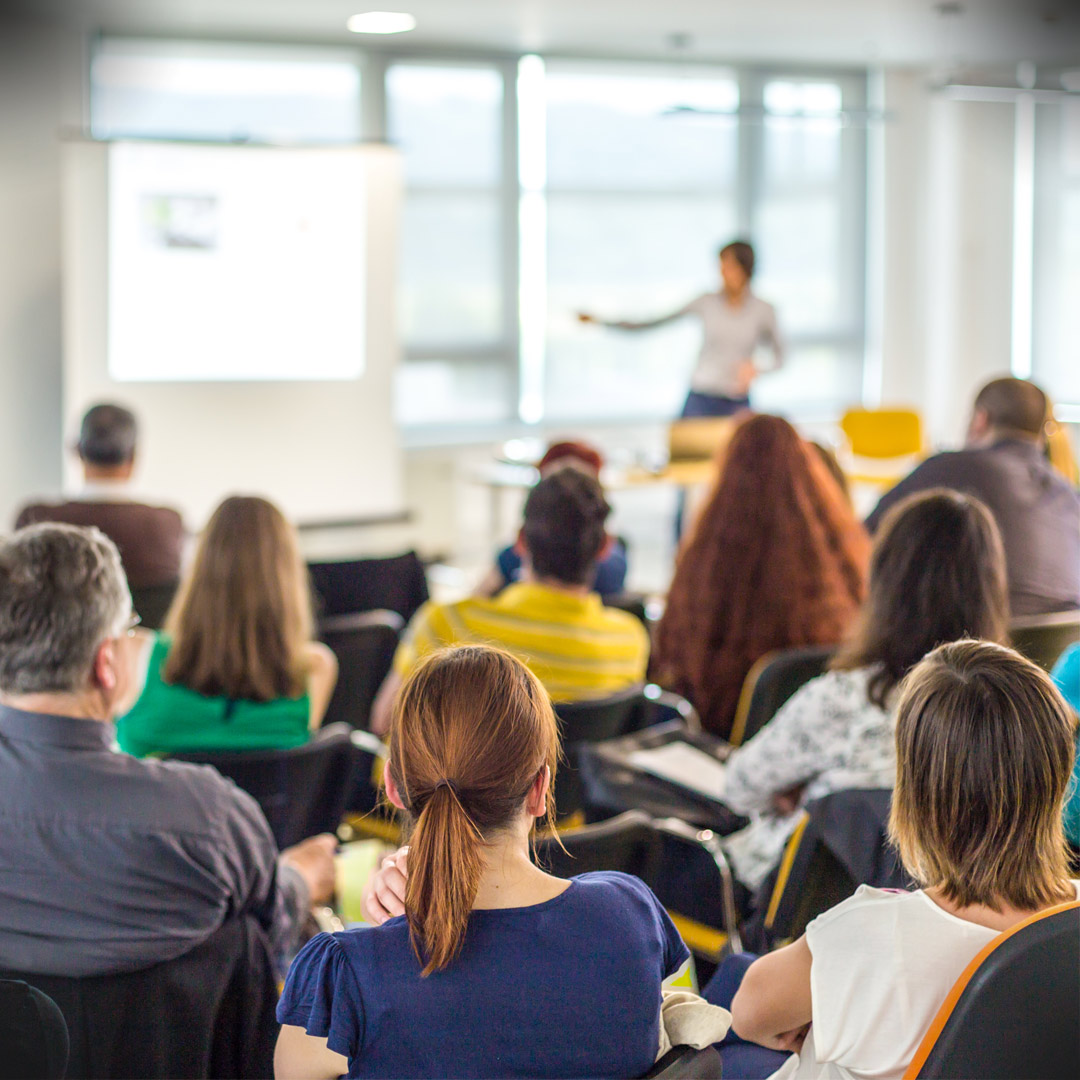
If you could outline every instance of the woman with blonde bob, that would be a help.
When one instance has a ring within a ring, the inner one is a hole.
[[[641,880],[619,873],[586,873],[566,881],[546,873],[530,859],[530,835],[538,818],[553,822],[551,787],[559,754],[558,726],[547,693],[526,666],[502,650],[472,644],[436,653],[422,661],[402,687],[392,714],[386,788],[388,799],[407,814],[411,830],[404,915],[373,926],[314,937],[293,962],[277,1012],[282,1028],[276,1052],[276,1075],[281,1078],[380,1077],[624,1077],[644,1074],[657,1056],[662,981],[682,966],[689,954],[663,908]]]
[[[307,575],[294,528],[274,505],[263,498],[234,496],[223,501],[211,517],[160,635],[143,634],[145,684],[133,708],[117,722],[120,748],[138,756],[154,753],[285,748],[301,745],[321,722],[337,678],[337,662],[330,649],[312,640],[312,608]]]
[[[731,1005],[734,1030],[741,1038],[775,1050],[795,1051],[775,1076],[888,1079],[902,1076],[950,988],[977,953],[998,935],[1034,914],[1077,899],[1079,882],[1069,880],[1061,819],[1062,804],[1072,769],[1076,720],[1047,675],[1016,652],[988,642],[963,640],[935,648],[906,678],[898,705],[896,729],[897,776],[889,827],[905,867],[920,888],[908,893],[862,887],[847,900],[815,919],[797,942],[761,958],[748,967]]]

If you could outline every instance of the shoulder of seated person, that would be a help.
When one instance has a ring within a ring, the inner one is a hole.
[[[896,889],[883,889],[863,884],[852,895],[813,919],[810,926],[820,930],[836,921],[870,909],[882,909],[888,904],[892,905],[910,902],[917,893]]]

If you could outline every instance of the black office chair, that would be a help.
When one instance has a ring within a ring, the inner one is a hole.
[[[380,610],[396,611],[406,623],[430,596],[424,566],[414,550],[399,556],[334,562],[309,563],[308,568],[316,598],[319,617],[324,617]]]
[[[711,830],[695,828],[676,818],[655,818],[635,809],[604,821],[560,832],[557,837],[542,834],[535,844],[539,863],[561,878],[606,869],[632,874],[645,882],[669,911],[689,949],[707,961],[715,962],[725,950],[742,951],[735,904],[733,879],[718,838]],[[676,872],[689,868],[694,881],[704,886],[691,893],[681,886],[686,877]]]
[[[179,582],[173,581],[162,584],[131,589],[132,603],[135,612],[139,615],[142,625],[148,629],[157,630],[161,629],[178,588]]]
[[[638,684],[604,698],[555,704],[566,759],[556,774],[555,793],[556,808],[561,817],[589,810],[587,796],[579,773],[581,748],[636,731],[676,715],[692,729],[700,730],[700,721],[690,704],[677,695],[664,691],[652,684],[642,685]]]
[[[67,1025],[62,1013],[53,999],[36,987],[21,980],[0,978],[0,1080],[62,1080],[66,1072],[70,1049]]]
[[[647,615],[647,607],[648,597],[644,593],[624,591],[619,593],[603,595],[602,599],[605,606],[619,609],[635,616],[647,629],[650,625]]]
[[[273,1075],[273,1051],[279,1028],[274,1015],[277,999],[276,983],[265,935],[252,916],[231,917],[203,943],[180,957],[135,972],[78,978],[5,971],[0,976],[24,981],[52,999],[63,1015],[70,1038],[69,1077],[90,1080],[121,1077],[172,1078],[267,1077]]]
[[[644,1080],[655,1078],[666,1078],[666,1080],[721,1080],[721,1055],[713,1045],[700,1050],[683,1045],[673,1047],[655,1063],[651,1070],[644,1074]]]
[[[767,951],[779,943],[798,938],[812,919],[853,894],[861,883],[881,888],[909,888],[912,884],[888,838],[887,828],[892,792],[887,789],[851,789],[830,794],[808,804],[795,831],[791,834],[779,864],[768,876],[757,894],[754,912],[744,925],[744,935],[752,951]]]
[[[1080,641],[1080,610],[1072,610],[1045,615],[1017,618],[1012,621],[1009,628],[1010,641],[1013,647],[1046,670],[1052,669],[1058,658],[1070,644]]]
[[[1080,1075],[1080,901],[1039,913],[997,937],[976,956],[949,993],[906,1072],[904,1080],[948,1080],[977,1077],[987,1080],[1011,1080],[1021,1077],[1043,1080],[1073,1080]]]
[[[326,832],[334,833],[342,820],[358,756],[348,727],[342,723],[318,729],[307,744],[290,749],[231,752],[197,752],[174,754],[172,759],[211,765],[254,797],[264,812],[279,848],[288,847],[307,837]]]
[[[323,618],[319,624],[319,637],[334,653],[338,662],[338,678],[323,721],[324,726],[344,722],[355,728],[366,729],[375,697],[390,668],[404,622],[402,616],[393,611],[381,610]]]
[[[835,646],[810,646],[771,652],[760,658],[749,671],[742,687],[729,741],[735,746],[741,745],[754,736],[776,713],[787,700],[803,685],[824,672],[835,650]]]

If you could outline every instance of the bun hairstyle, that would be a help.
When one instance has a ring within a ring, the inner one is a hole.
[[[548,694],[525,665],[505,651],[486,646],[471,645],[443,650],[424,659],[403,684],[391,720],[389,769],[411,821],[409,864],[405,901],[411,941],[426,975],[445,968],[460,952],[484,867],[483,848],[493,834],[510,826],[517,818],[534,782],[547,766],[552,779],[547,798],[547,825],[554,827],[553,783],[559,752],[558,726]]]

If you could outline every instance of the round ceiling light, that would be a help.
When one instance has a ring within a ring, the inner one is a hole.
[[[392,34],[410,31],[416,27],[416,18],[410,14],[401,12],[371,11],[353,15],[346,22],[347,29],[355,33],[380,34]]]

